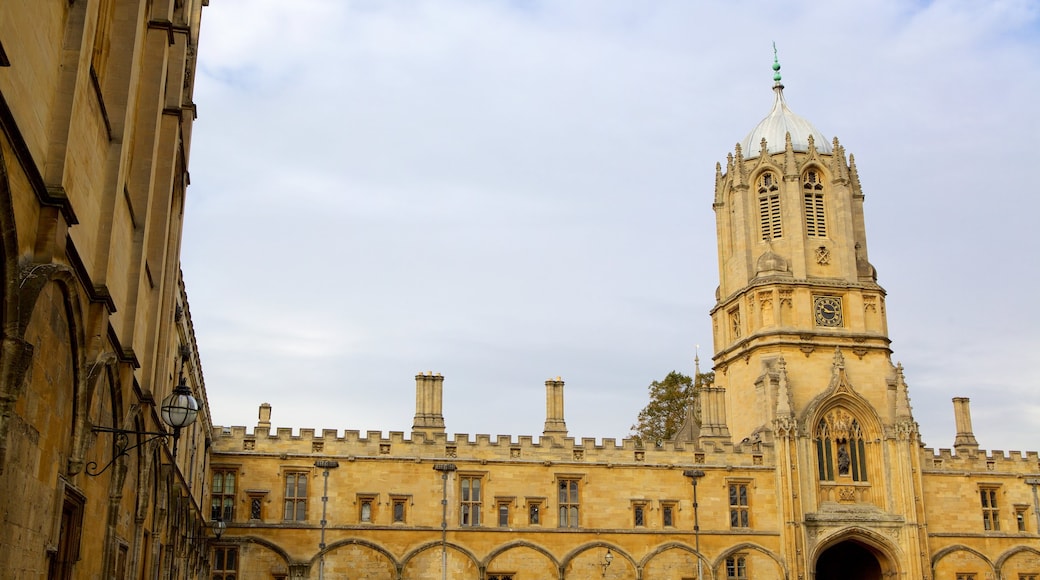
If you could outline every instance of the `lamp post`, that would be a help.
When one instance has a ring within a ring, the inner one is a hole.
[[[695,547],[697,562],[697,580],[702,580],[702,564],[699,546],[699,526],[698,511],[697,488],[698,479],[705,477],[705,472],[701,470],[684,470],[683,475],[691,479],[693,487],[694,530],[695,540]]]
[[[1040,486],[1040,479],[1035,478],[1025,479],[1025,483],[1031,486],[1034,502],[1034,511],[1037,521],[1037,533],[1040,534],[1040,501],[1038,501],[1038,494],[1037,487]]]
[[[442,580],[447,580],[446,534],[447,524],[446,518],[447,510],[447,498],[446,493],[448,473],[453,472],[457,470],[457,465],[450,463],[434,464],[433,469],[441,473],[442,481],[442,521],[441,525],[442,531]]]
[[[173,441],[173,455],[175,460],[177,453],[177,443],[181,429],[194,423],[197,418],[199,407],[197,400],[193,397],[182,375],[178,384],[170,395],[163,399],[160,406],[160,415],[164,423],[173,429],[172,434],[167,432],[138,431],[99,426],[92,426],[92,433],[114,433],[115,452],[111,460],[99,470],[95,461],[87,463],[85,471],[88,476],[97,476],[104,472],[110,467],[121,457],[128,455],[130,451],[161,438],[172,437]],[[134,445],[130,445],[129,435],[146,435],[150,436]]]
[[[324,551],[326,547],[325,537],[327,522],[326,516],[327,512],[328,492],[328,479],[330,470],[339,467],[338,461],[334,460],[319,460],[314,463],[315,467],[323,468],[324,486],[322,500],[322,517],[320,522],[321,528],[321,533],[319,546],[320,550],[319,573],[319,580],[324,580],[324,571],[325,555]]]

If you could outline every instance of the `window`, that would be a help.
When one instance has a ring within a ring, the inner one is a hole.
[[[579,527],[579,507],[580,503],[579,490],[579,479],[575,478],[562,478],[557,481],[559,512],[559,519],[558,526],[562,528],[575,528]]]
[[[747,569],[746,556],[742,555],[736,555],[726,559],[726,580],[747,580],[749,577],[747,573]]]
[[[750,528],[749,513],[748,483],[729,483],[729,500],[730,526],[734,528]]]
[[[375,494],[359,494],[357,502],[358,508],[358,521],[361,523],[373,523],[375,514],[374,506],[376,505],[377,495]]]
[[[814,237],[826,237],[823,187],[818,172],[814,170],[808,170],[803,178],[804,200],[804,209],[807,235]]]
[[[82,520],[85,502],[84,498],[67,490],[63,503],[57,549],[49,564],[50,569],[48,578],[67,579],[72,577],[73,566],[79,559],[79,551],[82,529]]]
[[[212,575],[212,580],[237,580],[238,547],[215,547],[214,552]]]
[[[834,409],[817,424],[815,438],[819,475],[821,481],[835,481],[835,460],[837,468],[837,475],[839,479],[849,478],[853,481],[862,482],[867,481],[865,442],[859,422],[847,414],[844,410]]]
[[[528,521],[529,525],[541,525],[541,519],[542,499],[529,499],[527,500],[528,506]]]
[[[284,512],[283,519],[290,521],[304,521],[306,518],[307,496],[307,473],[303,472],[290,472],[286,474],[286,480],[284,502]]]
[[[1015,515],[1017,527],[1018,531],[1027,531],[1026,522],[1026,516],[1028,509],[1028,505],[1015,505]]]
[[[1038,573],[1019,573],[1019,580],[1038,580]]]
[[[233,521],[234,511],[236,479],[236,471],[228,469],[214,469],[212,482],[211,505],[211,516],[213,520]]]
[[[636,527],[645,527],[646,523],[646,518],[645,520],[647,506],[645,501],[640,501],[636,502],[633,502],[632,506],[633,510],[633,525]]]
[[[408,501],[408,497],[404,496],[391,496],[391,501],[392,521],[395,523],[406,523],[406,509]]]
[[[998,487],[980,487],[981,503],[984,529],[988,531],[996,531],[1000,529],[999,524],[999,510],[997,497],[999,489]]]
[[[249,520],[263,520],[263,502],[264,496],[260,494],[255,494],[251,493],[249,496],[249,507],[250,505],[249,516]]]
[[[497,507],[498,527],[509,527],[510,524],[509,519],[509,508],[512,500],[499,500],[497,503]]]
[[[513,573],[489,573],[486,580],[514,580],[515,574]]]
[[[760,223],[762,240],[767,241],[782,237],[779,189],[775,175],[766,171],[759,177],[758,184]]]
[[[976,580],[976,573],[956,573],[956,580]]]
[[[480,517],[482,497],[481,485],[482,481],[481,476],[473,475],[464,475],[460,477],[460,525],[467,527],[480,526]]]
[[[662,524],[663,527],[674,527],[674,521],[676,509],[676,503],[671,501],[666,502],[662,500],[661,504]]]

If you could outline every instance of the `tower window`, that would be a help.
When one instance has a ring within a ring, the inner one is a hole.
[[[782,230],[779,189],[776,178],[772,173],[766,172],[759,177],[758,186],[760,221],[762,240],[766,241],[782,237]]]
[[[823,186],[819,178],[819,174],[814,170],[807,171],[803,180],[804,198],[804,209],[807,235],[814,237],[826,237],[826,227],[824,205]]]
[[[822,419],[817,426],[815,437],[819,475],[821,481],[835,481],[835,471],[837,471],[837,479],[851,478],[852,481],[861,482],[867,481],[866,456],[865,441],[858,421],[840,410],[835,410]]]

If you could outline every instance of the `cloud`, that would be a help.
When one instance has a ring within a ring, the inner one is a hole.
[[[885,288],[894,359],[903,361],[926,443],[952,445],[952,396],[974,395],[976,435],[990,447],[1035,447],[1007,425],[1027,425],[1040,401],[1033,364],[1040,310],[1028,292],[1037,282],[1033,217],[1040,212],[1040,197],[1032,194],[1033,101],[1040,85],[1038,7],[1032,2],[957,2],[775,3],[423,1],[379,2],[221,0],[205,8],[195,99],[201,113],[194,130],[183,262],[215,423],[252,425],[259,402],[272,402],[276,425],[409,430],[416,372],[444,372],[448,431],[538,434],[544,417],[542,382],[559,374],[567,381],[567,423],[574,436],[623,437],[646,401],[646,385],[674,369],[691,373],[696,343],[708,368],[717,270],[712,202],[715,167],[769,110],[773,40],[777,42],[789,106],[854,153],[864,187],[870,257]]]

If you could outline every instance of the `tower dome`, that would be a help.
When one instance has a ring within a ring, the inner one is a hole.
[[[767,143],[767,154],[783,152],[786,144],[786,134],[790,134],[794,151],[806,153],[809,149],[809,137],[812,137],[815,148],[821,153],[831,153],[833,148],[828,139],[807,120],[791,111],[787,106],[782,92],[784,87],[781,83],[780,66],[778,61],[775,57],[773,62],[775,102],[771,111],[741,142],[741,148],[747,158],[755,158],[761,154],[761,142],[764,138]]]

